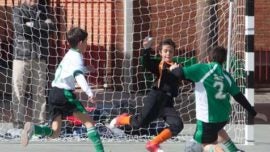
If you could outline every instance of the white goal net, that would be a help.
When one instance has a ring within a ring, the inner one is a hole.
[[[16,41],[12,11],[14,7],[20,5],[21,0],[0,0],[0,57],[0,141],[19,138],[19,134],[13,134],[12,129],[15,114],[20,115],[20,121],[38,121],[35,113],[40,112],[38,107],[40,100],[46,100],[56,68],[69,47],[66,41],[66,33],[71,27],[78,26],[88,31],[88,45],[87,52],[83,54],[86,66],[92,65],[96,70],[86,76],[96,95],[97,106],[94,106],[86,102],[86,96],[79,88],[75,91],[78,97],[89,111],[89,115],[93,116],[103,137],[109,139],[142,139],[151,137],[166,125],[161,121],[152,122],[149,127],[136,130],[129,128],[121,128],[114,133],[106,128],[111,119],[124,112],[136,114],[142,106],[142,100],[147,94],[153,81],[153,75],[143,69],[140,63],[140,58],[143,38],[151,35],[154,39],[154,50],[160,41],[165,38],[171,38],[177,43],[176,57],[186,66],[199,62],[205,62],[208,49],[216,45],[228,46],[228,36],[231,30],[230,43],[230,67],[229,71],[234,77],[241,88],[245,88],[244,61],[245,40],[244,40],[245,0],[234,0],[232,7],[232,24],[229,31],[229,0],[130,0],[126,1],[100,0],[49,0],[47,8],[40,13],[44,17],[34,17],[29,20],[40,22],[47,17],[51,18],[55,28],[42,29],[35,26],[28,36],[31,45],[41,45],[42,41],[46,41],[49,45],[44,48],[49,50],[48,55],[43,55],[42,51],[37,52],[38,59],[33,60],[24,75],[20,75],[25,79],[20,83],[25,85],[21,91],[25,94],[20,99],[20,103],[26,110],[20,111],[14,109],[14,95],[12,79],[15,71],[12,65],[16,56],[14,46]],[[184,129],[174,140],[185,140],[193,135],[195,128],[195,109],[193,84],[188,82],[181,82],[179,95],[175,100],[175,108],[179,111],[184,122]],[[233,102],[233,110],[230,123],[226,127],[235,142],[240,143],[244,142],[245,111]],[[71,117],[64,121],[61,138],[76,137],[84,138],[85,129]],[[41,68],[41,60],[45,60],[45,76],[45,86],[33,82],[42,79],[36,74]],[[41,87],[38,92],[34,92],[35,88]],[[40,95],[41,99],[37,101],[36,95]],[[45,124],[49,121],[47,114]],[[21,33],[25,36],[30,33]],[[152,55],[158,54],[155,50]],[[50,34],[45,37],[44,33]]]

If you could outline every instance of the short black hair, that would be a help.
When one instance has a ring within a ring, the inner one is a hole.
[[[87,38],[88,34],[86,31],[78,27],[73,27],[75,28],[72,28],[68,31],[67,36],[68,43],[69,43],[72,48],[76,48],[79,42],[83,41]]]
[[[222,64],[226,61],[227,53],[227,49],[221,46],[216,46],[211,49],[210,50],[208,53],[210,58],[210,61],[217,62],[220,64]]]
[[[172,46],[175,51],[176,45],[175,43],[172,39],[168,38],[163,40],[159,43],[159,47],[158,48],[160,52],[162,50],[162,46],[164,45],[168,45]]]

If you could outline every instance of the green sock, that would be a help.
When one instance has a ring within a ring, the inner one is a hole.
[[[236,152],[238,150],[236,146],[231,140],[230,138],[229,140],[227,140],[224,144],[225,147],[227,148],[228,152]]]
[[[42,126],[34,125],[34,134],[38,135],[47,136],[51,136],[53,133],[53,131],[50,127],[46,126]]]
[[[90,127],[92,128],[87,128],[87,133],[88,137],[93,143],[95,147],[96,151],[97,152],[104,152],[104,148],[100,138],[100,136],[96,130],[95,127]]]

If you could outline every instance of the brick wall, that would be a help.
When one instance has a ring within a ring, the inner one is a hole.
[[[103,56],[102,58],[110,63],[109,67],[116,67],[107,71],[115,83],[121,82],[122,76],[121,66],[123,57],[123,36],[124,32],[123,23],[124,19],[123,8],[123,0],[95,0],[91,1],[85,0],[81,0],[80,5],[77,0],[50,0],[58,25],[58,31],[57,36],[58,40],[56,43],[57,47],[53,46],[52,49],[59,48],[65,49],[65,32],[72,26],[80,26],[86,29],[89,33],[88,43],[94,46],[102,54],[92,54],[91,56],[99,57]],[[145,36],[150,35],[156,37],[154,45],[157,45],[160,40],[166,38],[173,38],[179,48],[183,50],[200,49],[197,45],[196,34],[196,10],[197,0],[134,0],[133,4],[134,8],[134,39],[134,57],[138,57],[140,55],[141,41]],[[256,50],[263,48],[270,48],[270,13],[268,13],[270,9],[270,0],[255,0],[255,46]],[[12,34],[11,13],[11,9],[13,5],[17,5],[21,0],[0,0],[0,39],[8,45],[3,46],[9,50],[1,51],[4,55],[11,51]],[[226,44],[227,24],[222,24],[218,27],[219,33],[218,44]],[[224,22],[224,15],[219,12],[216,13],[221,17],[220,22]],[[226,4],[218,6],[223,10],[227,8]],[[104,50],[111,51],[107,57]],[[63,51],[58,51],[58,55],[64,55]],[[138,65],[138,60],[134,58],[135,65]],[[100,63],[93,63],[101,66],[105,63],[104,62]],[[176,52],[176,56],[182,53],[184,52]],[[91,60],[86,61],[91,64]]]
[[[255,88],[265,88],[270,87],[270,76],[269,78],[270,70],[270,62],[269,64],[270,58],[270,29],[270,1],[268,0],[255,0]]]
[[[258,50],[263,49],[261,48],[270,50],[270,12],[270,1],[268,0],[255,0],[255,49]]]
[[[150,34],[155,35],[159,34],[158,40],[159,40],[166,36],[176,39],[175,41],[181,45],[187,41],[191,44],[194,42],[194,31],[192,27],[194,25],[194,21],[184,22],[179,23],[178,21],[185,21],[187,17],[194,19],[195,11],[190,14],[190,10],[195,10],[195,6],[196,0],[184,0],[180,2],[171,0],[166,1],[166,6],[164,0],[150,0],[149,3],[151,5],[152,13],[151,17],[154,17],[148,25],[152,29],[158,28],[158,30],[152,30]],[[256,0],[255,3],[255,46],[256,50],[263,48],[270,48],[270,13],[268,13],[270,9],[270,0]],[[4,27],[6,27],[4,20],[8,20],[10,15],[5,15],[6,8],[2,7],[5,6],[11,7],[18,4],[21,0],[0,0],[1,7],[0,10],[1,21],[0,26],[1,33],[6,33]],[[116,20],[118,26],[114,29],[120,33],[117,35],[121,35],[123,30],[118,28],[122,26],[121,16],[123,16],[120,11],[122,10],[122,2],[123,1],[119,0],[114,2],[115,6]],[[78,4],[75,4],[75,8],[79,9],[81,11],[75,11],[73,16],[68,11],[68,28],[71,23],[71,18],[73,17],[74,24],[78,24],[79,17],[77,17],[79,12],[82,18],[84,17],[84,5],[79,6]],[[148,4],[145,0],[139,1],[134,1],[135,11],[135,15],[134,20],[140,20],[141,16],[136,16],[136,10],[142,9],[140,10],[146,9]],[[52,4],[60,1],[62,6],[71,7],[72,0],[50,0]],[[143,35],[147,35],[147,27],[141,27],[145,29],[140,28],[141,24],[138,24],[136,28],[142,30]],[[184,31],[178,32],[174,32],[179,30],[180,28],[184,28],[188,26],[191,27]],[[83,26],[86,24],[87,20],[81,20],[81,25]],[[96,36],[97,31],[97,25],[94,25],[94,31]],[[2,41],[6,35],[6,34],[0,34]],[[100,37],[101,41],[100,43],[104,43],[104,36]],[[176,16],[172,18],[168,18],[168,15],[173,15]],[[182,8],[178,7],[174,7],[177,5],[182,6]],[[97,36],[94,37],[95,41],[97,41]],[[137,37],[135,32],[135,37],[142,38],[141,36]],[[88,9],[92,7],[88,4]],[[90,10],[88,10],[88,15],[90,15]],[[112,25],[111,23],[107,22],[108,25]],[[86,28],[92,28],[90,25]],[[107,33],[111,30],[108,28]],[[179,11],[182,15],[178,15]],[[166,10],[166,13],[161,11]],[[157,18],[161,19],[158,22]],[[9,9],[8,7],[8,13],[10,13]],[[105,29],[104,27],[99,29]],[[89,41],[92,41],[90,37]],[[123,41],[119,39],[119,42]],[[145,6],[142,8],[138,7]],[[178,38],[181,37],[181,40]],[[75,2],[77,0],[73,0]],[[84,2],[83,0],[80,2]],[[101,0],[98,2],[102,2]],[[109,0],[106,1],[109,2]]]

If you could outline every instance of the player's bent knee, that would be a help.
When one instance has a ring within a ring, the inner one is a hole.
[[[170,124],[170,127],[169,127],[172,132],[172,135],[175,136],[179,134],[183,129],[184,127],[183,123],[181,119],[179,119],[179,120],[174,122],[174,124]]]
[[[134,123],[136,122],[132,123],[131,122],[131,127],[135,129],[139,129],[141,127],[141,123],[137,122],[139,123]]]
[[[142,125],[142,121],[139,119],[134,118],[136,117],[131,117],[130,124],[131,127],[135,129],[139,129]]]

